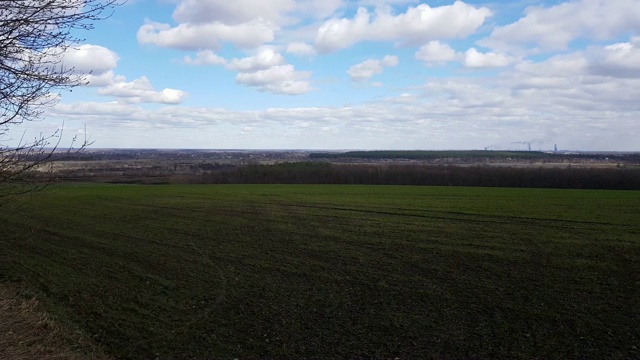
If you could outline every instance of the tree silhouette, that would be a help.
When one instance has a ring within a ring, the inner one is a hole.
[[[31,172],[46,162],[57,147],[61,138],[62,128],[52,134],[41,135],[33,139],[25,139],[23,135],[12,140],[9,131],[23,123],[41,118],[46,108],[56,103],[62,92],[82,84],[86,74],[77,73],[74,68],[66,68],[63,61],[65,53],[83,40],[75,35],[83,30],[91,30],[95,22],[110,16],[115,6],[120,5],[119,0],[0,0],[0,198],[34,189],[34,184]],[[74,139],[68,152],[84,148],[87,144],[86,139],[79,141]]]

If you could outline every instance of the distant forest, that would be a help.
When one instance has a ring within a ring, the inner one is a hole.
[[[223,166],[216,170],[210,168],[198,175],[188,175],[172,178],[170,182],[188,183],[235,184],[348,184],[460,186],[501,187],[554,188],[579,189],[609,189],[640,190],[640,168],[553,168],[531,167],[521,168],[509,167],[471,166],[405,165],[397,164],[382,165],[350,164],[334,164],[323,162],[294,162],[269,165]]]
[[[504,151],[478,150],[426,151],[421,150],[411,151],[405,151],[382,150],[380,151],[359,151],[337,152],[324,152],[310,153],[309,159],[363,159],[380,160],[385,159],[394,160],[403,159],[416,160],[455,159],[462,160],[466,159],[476,161],[482,159],[506,159],[529,160],[552,160],[585,159],[602,160],[607,159],[625,161],[640,162],[640,153],[574,153],[530,151]]]

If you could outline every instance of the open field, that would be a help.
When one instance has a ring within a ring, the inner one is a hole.
[[[78,331],[115,358],[312,358],[316,357],[423,358],[640,358],[640,312],[636,303],[640,293],[640,191],[385,186],[255,185],[179,186],[107,185],[63,185],[21,198],[18,210],[3,214],[0,232],[0,281],[26,285],[57,320]]]

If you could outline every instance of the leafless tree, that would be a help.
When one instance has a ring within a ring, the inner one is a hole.
[[[83,41],[78,36],[82,31],[92,29],[95,22],[110,16],[115,6],[119,5],[121,0],[0,0],[0,198],[19,193],[32,190],[36,184],[31,176],[33,171],[49,160],[56,150],[62,134],[62,129],[52,134],[46,134],[30,139],[23,136],[11,141],[9,132],[25,122],[41,118],[46,108],[56,103],[61,93],[82,84],[86,74],[79,74],[72,68],[66,68],[63,61],[65,52]],[[86,139],[74,140],[68,151],[74,151],[84,148],[87,144]]]

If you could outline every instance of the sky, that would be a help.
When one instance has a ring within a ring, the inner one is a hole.
[[[51,133],[64,124],[65,142],[75,135],[93,140],[93,148],[293,149],[464,149],[563,150],[640,151],[640,0],[508,1],[312,0],[130,0],[92,30],[78,34],[85,39],[67,54],[63,63],[79,73],[91,71],[86,85],[61,93],[58,104],[47,110],[42,120],[21,125],[16,131]]]

